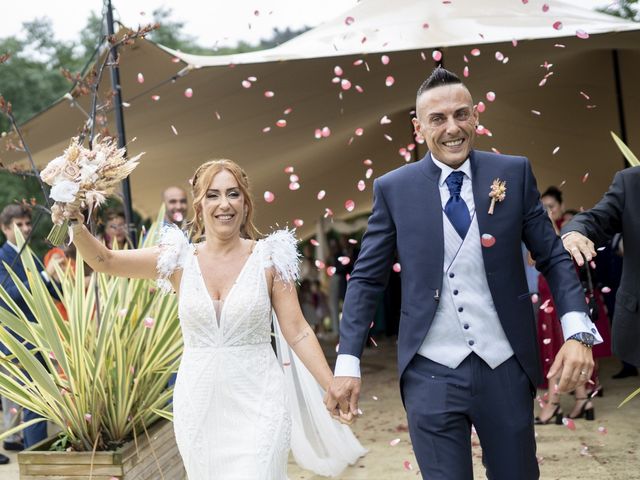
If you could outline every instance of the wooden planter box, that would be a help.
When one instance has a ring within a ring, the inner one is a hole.
[[[64,452],[46,451],[54,439],[50,439],[18,454],[21,480],[159,480],[185,480],[186,476],[181,458],[175,441],[172,422],[161,420],[148,430],[151,443],[144,434],[138,437],[137,445],[132,441],[115,451],[105,452],[98,452],[94,455],[90,452]]]

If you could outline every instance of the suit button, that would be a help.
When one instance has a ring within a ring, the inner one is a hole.
[[[473,346],[475,342],[473,340],[469,340],[468,343],[470,346]]]
[[[456,295],[458,295],[459,291],[457,290],[453,290],[453,294]]]
[[[456,277],[455,276],[455,274],[453,273],[449,273],[449,277],[452,278]]]
[[[464,324],[463,327],[465,329],[469,329],[470,327],[470,325],[468,324]]]
[[[463,310],[463,307],[459,307],[458,310],[458,312],[463,312],[464,308]]]

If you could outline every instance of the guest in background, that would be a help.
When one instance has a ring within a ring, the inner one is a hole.
[[[185,190],[177,186],[171,186],[164,190],[162,195],[165,211],[164,224],[174,224],[182,229],[184,225],[188,210],[188,200]]]

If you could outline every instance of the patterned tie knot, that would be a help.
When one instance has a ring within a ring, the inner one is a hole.
[[[464,177],[464,172],[458,171],[453,171],[446,179],[445,181],[448,187],[451,197],[459,196],[461,191],[462,186]]]

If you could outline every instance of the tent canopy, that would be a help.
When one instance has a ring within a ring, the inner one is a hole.
[[[313,233],[313,222],[327,213],[343,218],[370,210],[372,179],[407,162],[404,149],[409,148],[411,160],[426,153],[423,145],[414,146],[410,116],[417,88],[433,69],[432,49],[441,48],[444,66],[462,76],[466,66],[470,74],[464,80],[476,100],[487,104],[480,121],[492,134],[479,136],[476,147],[530,157],[541,188],[564,182],[566,207],[590,207],[607,187],[615,171],[623,167],[622,158],[609,136],[610,129],[619,133],[624,120],[631,149],[640,152],[640,111],[631,107],[640,101],[636,86],[640,81],[640,25],[557,2],[545,13],[538,2],[456,0],[449,4],[434,2],[363,0],[352,10],[276,48],[237,56],[201,57],[172,51],[142,39],[119,51],[126,128],[130,154],[147,151],[131,179],[133,206],[144,214],[153,216],[160,204],[162,190],[174,184],[188,189],[188,181],[197,166],[210,158],[230,158],[241,164],[250,176],[257,204],[258,226],[263,230],[303,219],[302,235]],[[84,113],[64,99],[22,126],[38,167],[60,154],[85,121]],[[2,153],[3,163],[25,162],[24,153]],[[289,190],[289,166],[299,178],[300,190]],[[337,65],[352,87],[333,82]],[[328,126],[331,135],[317,139],[314,132]],[[275,193],[275,202],[264,202],[264,191]],[[586,39],[576,37],[577,30],[591,35]],[[381,61],[382,51],[391,59],[387,65]],[[486,100],[487,92],[495,92],[495,101]],[[88,98],[76,99],[87,110]],[[110,114],[107,128],[116,132]],[[105,78],[101,89],[109,90],[109,79]],[[327,192],[323,200],[316,199],[321,189]],[[355,203],[354,209],[344,207],[348,199]],[[145,83],[137,83],[138,73],[144,74]],[[553,28],[556,21],[563,22],[560,31]],[[194,94],[189,98],[183,93],[190,88]],[[356,187],[363,179],[365,191]]]

